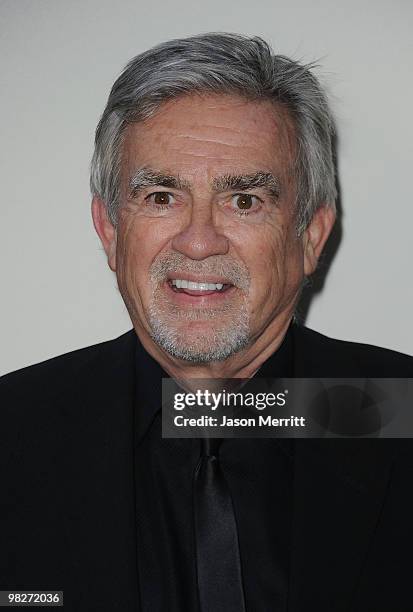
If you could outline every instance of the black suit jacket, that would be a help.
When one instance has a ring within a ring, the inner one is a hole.
[[[140,611],[136,567],[133,460],[136,334],[132,329],[118,339],[82,349],[12,373],[0,379],[0,473],[0,589],[64,590],[66,611]],[[413,564],[413,441],[406,439],[314,439],[296,441],[293,532],[291,547],[290,612],[336,612],[389,612],[413,610],[411,579]],[[296,377],[413,377],[413,359],[385,349],[333,340],[298,325],[292,325]]]

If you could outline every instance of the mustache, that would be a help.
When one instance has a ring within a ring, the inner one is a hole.
[[[248,290],[250,283],[250,275],[248,270],[245,265],[231,258],[224,256],[211,257],[200,261],[189,259],[182,254],[173,252],[161,255],[153,262],[149,271],[150,277],[153,283],[158,284],[164,281],[170,273],[186,272],[196,274],[200,276],[205,275],[216,275],[224,278],[231,284],[243,290]]]

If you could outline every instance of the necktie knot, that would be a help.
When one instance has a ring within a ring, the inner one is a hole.
[[[213,457],[218,459],[219,454],[219,450],[223,439],[217,438],[201,438],[201,457]]]

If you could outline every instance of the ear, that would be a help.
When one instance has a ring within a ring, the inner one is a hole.
[[[306,229],[303,235],[304,265],[304,272],[307,277],[315,271],[320,255],[329,236],[335,221],[335,212],[330,206],[323,205],[316,210],[310,223]]]
[[[116,248],[117,236],[116,229],[109,219],[105,203],[99,198],[95,196],[92,201],[92,216],[95,229],[101,241],[108,260],[108,264],[112,271],[116,271]]]

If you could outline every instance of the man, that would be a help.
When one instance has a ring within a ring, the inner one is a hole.
[[[384,440],[288,440],[228,439],[211,448],[198,440],[161,438],[161,378],[344,377],[408,377],[413,375],[413,359],[387,350],[329,339],[292,322],[304,280],[313,273],[335,220],[335,183],[332,150],[332,121],[324,94],[309,68],[282,56],[274,56],[264,40],[233,34],[209,34],[164,43],[134,58],[114,85],[97,130],[91,176],[93,220],[135,329],[115,340],[70,353],[4,377],[1,384],[3,445],[1,589],[63,590],[66,610],[229,611],[411,610],[408,553],[413,543],[411,525],[412,497],[404,487],[412,467],[411,442]]]

